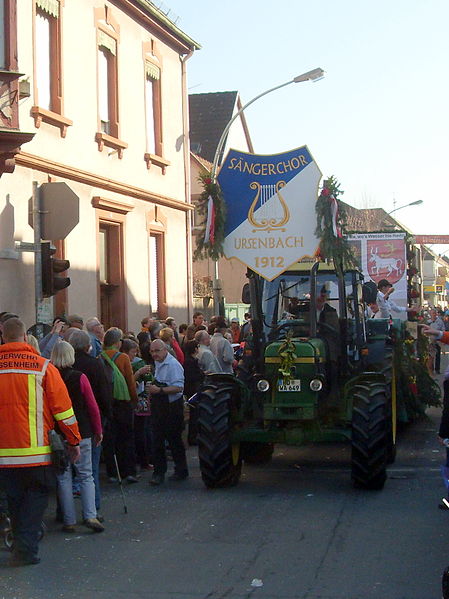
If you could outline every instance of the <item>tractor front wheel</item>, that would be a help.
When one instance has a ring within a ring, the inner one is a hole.
[[[208,488],[216,488],[233,486],[237,484],[241,475],[242,461],[240,453],[240,444],[231,443],[232,423],[232,396],[235,388],[227,383],[219,383],[207,386],[201,391],[198,408],[198,448],[201,474],[203,481]]]
[[[386,478],[386,472],[388,441],[387,408],[386,392],[385,385],[366,381],[354,386],[352,422],[352,479],[355,487],[373,490],[378,490],[383,488]]]

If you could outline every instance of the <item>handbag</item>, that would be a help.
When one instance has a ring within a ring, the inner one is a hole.
[[[70,460],[68,454],[65,444],[60,434],[58,434],[56,430],[53,429],[48,432],[49,441],[51,449],[51,454],[52,464],[57,474],[61,474],[68,468],[70,464]]]
[[[150,400],[148,396],[144,393],[143,394],[139,394],[137,404],[135,408],[135,414],[138,415],[150,415],[151,413],[151,409]]]

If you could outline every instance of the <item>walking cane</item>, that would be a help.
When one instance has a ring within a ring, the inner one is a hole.
[[[117,460],[116,454],[114,452],[114,459],[116,468],[117,476],[119,482],[124,508],[124,514],[128,513],[125,496],[121,477]]]

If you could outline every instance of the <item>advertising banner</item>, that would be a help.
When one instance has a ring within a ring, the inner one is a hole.
[[[320,243],[314,234],[316,223],[315,206],[322,174],[307,147],[303,146],[285,153],[273,155],[258,155],[230,150],[221,168],[218,178],[226,206],[225,238],[223,247],[226,258],[236,258],[266,279],[272,280],[302,258],[313,257]]]
[[[400,233],[363,233],[351,235],[347,239],[359,259],[366,282],[372,280],[377,284],[382,279],[386,279],[393,285],[395,290],[390,298],[399,306],[407,307],[407,265],[406,256],[405,233]],[[393,317],[406,319],[406,313],[395,313]]]

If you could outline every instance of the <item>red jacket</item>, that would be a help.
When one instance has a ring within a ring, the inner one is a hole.
[[[54,428],[56,423],[70,445],[79,445],[80,437],[77,423],[66,387],[57,369],[46,359],[42,357],[29,345],[23,342],[12,342],[0,346],[0,468],[34,466],[43,466],[51,463],[51,450],[48,438],[48,431]]]

